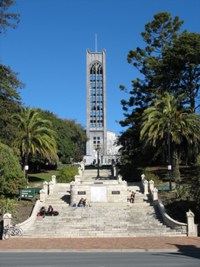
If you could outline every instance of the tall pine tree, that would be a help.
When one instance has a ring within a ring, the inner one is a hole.
[[[152,21],[145,25],[145,31],[141,33],[145,46],[142,48],[138,47],[134,50],[130,50],[127,57],[127,62],[139,71],[139,78],[132,80],[132,89],[128,90],[124,86],[120,86],[121,90],[128,91],[130,95],[129,100],[121,100],[125,118],[119,123],[127,128],[120,137],[119,142],[123,145],[122,152],[123,159],[127,162],[139,165],[147,163],[148,159],[155,160],[158,155],[163,155],[162,151],[157,148],[155,150],[148,148],[144,149],[143,145],[139,138],[141,125],[141,117],[145,109],[150,106],[161,96],[166,92],[171,93],[178,97],[184,93],[184,97],[181,104],[190,108],[194,112],[197,107],[196,100],[199,88],[200,66],[200,35],[196,33],[189,33],[186,31],[181,32],[180,30],[183,23],[178,17],[172,18],[169,12],[163,12],[155,15]],[[163,159],[164,157],[158,157]]]

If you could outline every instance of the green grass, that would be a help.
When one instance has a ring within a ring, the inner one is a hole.
[[[50,182],[51,180],[52,175],[56,175],[57,176],[59,171],[57,170],[51,170],[49,171],[42,172],[40,173],[28,174],[29,185],[34,186],[41,186],[39,185],[43,186],[42,185],[46,180],[46,182]]]

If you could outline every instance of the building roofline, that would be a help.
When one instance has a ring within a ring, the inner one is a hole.
[[[105,54],[106,50],[107,49],[103,49],[100,53],[100,51],[95,51],[93,52],[88,49],[86,49],[87,52],[91,54],[95,54],[93,53],[98,54],[100,54],[104,52]]]

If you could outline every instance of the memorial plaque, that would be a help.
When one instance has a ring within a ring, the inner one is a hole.
[[[112,191],[113,196],[114,195],[116,195],[120,194],[120,191]]]
[[[86,191],[78,191],[78,195],[86,195]]]

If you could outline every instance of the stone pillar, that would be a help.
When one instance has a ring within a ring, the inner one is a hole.
[[[74,205],[75,207],[78,203],[77,204],[76,193],[77,193],[76,190],[76,185],[75,187],[76,184],[73,180],[70,184],[70,188],[71,196],[70,201],[71,199],[70,205],[73,206]]]
[[[148,194],[148,181],[146,180],[143,181],[144,190],[144,194]]]
[[[118,166],[116,166],[116,178],[118,178],[119,172]]]
[[[54,175],[52,175],[52,181],[55,185],[56,183],[56,176]]]
[[[75,183],[77,184],[81,184],[81,180],[79,175],[77,175],[73,178],[75,178]]]
[[[113,166],[113,176],[116,177],[117,171],[116,170],[116,166]]]
[[[122,180],[122,176],[120,175],[118,175],[118,182],[120,185],[123,181]]]
[[[149,189],[151,193],[154,189],[154,182],[155,181],[151,180],[149,182]]]
[[[81,161],[80,165],[81,163],[81,168],[84,172],[85,168],[85,165],[83,161]]]
[[[10,228],[11,224],[12,215],[10,213],[6,213],[5,215],[4,213],[3,220],[3,228]]]
[[[141,181],[143,182],[145,178],[145,175],[143,173],[141,176]]]
[[[49,194],[50,196],[53,192],[54,187],[54,183],[52,181],[50,182],[49,183]]]
[[[159,200],[158,199],[158,190],[159,189],[155,188],[153,190],[153,201]]]
[[[43,188],[46,194],[47,196],[49,192],[49,183],[45,181],[43,184]]]
[[[78,167],[78,175],[81,176],[82,176],[82,171],[81,167]]]
[[[194,213],[190,210],[186,213],[187,217],[188,233],[189,238],[191,236],[195,237],[193,236],[197,237],[198,236],[197,231],[197,226],[194,222]]]
[[[44,189],[43,189],[41,190],[40,191],[40,202],[45,202],[46,197],[46,193]]]

